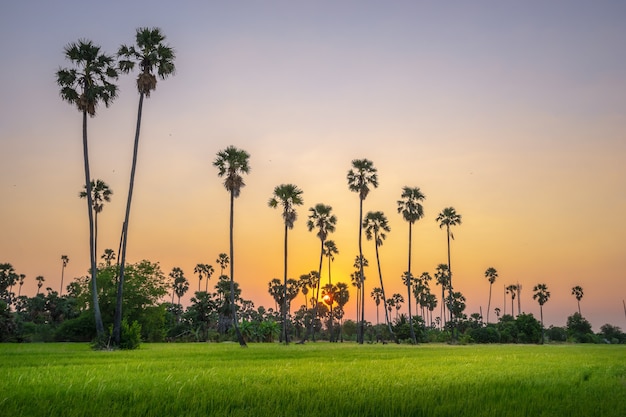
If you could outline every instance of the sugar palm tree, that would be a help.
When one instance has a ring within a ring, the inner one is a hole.
[[[334,262],[334,255],[340,254],[338,248],[336,244],[333,240],[329,240],[325,242],[324,247],[324,253],[323,251],[324,256],[328,258],[328,265],[329,283],[332,283],[331,274],[331,264],[333,260]]]
[[[312,289],[312,282],[311,275],[309,274],[302,274],[299,278],[299,286],[302,293],[305,299],[305,309],[309,309],[308,302],[308,298],[307,298],[309,290]]]
[[[230,195],[230,229],[229,233],[230,249],[230,260],[220,254],[218,261],[223,269],[226,262],[230,261],[230,277],[231,287],[230,292],[233,321],[238,341],[242,347],[246,347],[247,345],[239,329],[238,325],[234,295],[235,295],[234,266],[234,199],[239,197],[241,190],[245,185],[242,175],[249,173],[250,169],[249,162],[250,155],[245,151],[232,146],[228,146],[225,150],[218,152],[217,157],[213,163],[214,166],[218,168],[218,177],[224,177],[224,186]],[[224,263],[220,262],[222,259]]]
[[[37,291],[37,295],[38,295],[45,279],[43,276],[38,276],[34,279],[37,281],[37,287],[38,287]]]
[[[208,282],[212,275],[215,269],[211,265],[199,263],[194,269],[194,273],[198,275],[199,280],[199,284],[198,291],[201,291],[201,282],[204,277],[206,277],[205,292],[208,292]]]
[[[374,166],[372,161],[365,159],[356,159],[352,161],[352,168],[347,175],[348,186],[351,191],[358,193],[359,197],[359,233],[358,242],[360,259],[363,259],[362,242],[363,201],[366,199],[370,191],[370,187],[378,188],[378,181],[377,170]],[[358,343],[364,344],[364,299],[364,284],[362,281],[361,285],[361,316],[359,321],[358,334]],[[359,269],[361,280],[364,281],[364,273],[363,269],[364,265],[360,262]]]
[[[443,209],[436,219],[439,224],[439,228],[443,228],[445,225],[447,237],[447,250],[448,268],[450,283],[450,287],[453,288],[452,277],[452,272],[450,254],[450,239],[454,240],[454,236],[451,232],[451,227],[453,226],[460,225],[462,221],[462,216],[456,212],[456,211],[453,207],[449,207]]]
[[[572,295],[574,295],[577,300],[579,313],[582,317],[580,306],[580,302],[583,297],[583,291],[582,287],[577,285],[572,288]]]
[[[404,302],[405,301],[403,296],[402,295],[398,293],[394,293],[392,297],[392,298],[394,302],[394,306],[396,310],[396,322],[398,319],[398,314],[401,307]]]
[[[383,300],[386,302],[385,292],[379,254],[379,248],[383,243],[386,238],[386,234],[391,230],[386,217],[383,212],[379,211],[374,212],[368,212],[366,215],[362,225],[365,230],[367,240],[374,240],[375,245],[375,249],[380,285],[383,295]],[[387,313],[386,312],[386,322],[390,333],[396,342],[398,342],[391,326],[391,321]],[[385,311],[387,312],[386,305],[385,306]]]
[[[447,289],[450,293],[450,285],[449,272],[448,265],[444,264],[439,264],[436,269],[435,278],[436,284],[442,286],[441,307],[441,317],[443,326],[445,327],[446,319],[445,320],[446,313],[445,292]]]
[[[343,342],[342,332],[343,324],[343,319],[345,311],[344,308],[348,301],[350,297],[348,285],[342,282],[338,282],[336,285],[337,290],[335,294],[335,301],[337,304],[339,323],[340,341]]]
[[[107,108],[116,97],[118,89],[114,82],[118,78],[118,74],[113,57],[101,52],[100,47],[87,40],[79,40],[78,42],[68,44],[64,50],[65,57],[73,64],[74,68],[62,68],[57,71],[57,83],[61,88],[60,94],[62,99],[75,106],[82,114],[83,158],[84,162],[85,184],[87,184],[87,201],[89,228],[89,239],[92,303],[98,339],[104,336],[104,329],[98,299],[98,294],[96,278],[97,270],[94,247],[94,222],[92,209],[93,203],[92,198],[87,131],[87,116],[94,117],[99,104],[103,102]]]
[[[497,270],[493,267],[489,267],[485,272],[485,276],[488,280],[490,284],[489,291],[489,298],[487,312],[487,323],[489,323],[489,316],[491,299],[492,291],[492,286],[493,284],[496,280],[498,276]]]
[[[273,196],[268,200],[268,207],[273,208],[282,207],[282,215],[284,223],[284,288],[285,294],[283,302],[286,303],[287,295],[286,293],[287,289],[288,241],[288,230],[293,228],[297,215],[295,207],[303,204],[302,195],[303,191],[293,184],[282,184],[274,188]],[[285,344],[289,344],[287,328],[287,309],[283,307],[283,335]]]
[[[115,260],[116,256],[114,251],[112,250],[114,249],[105,249],[103,254],[100,258],[104,260],[107,267],[111,265],[112,261]]]
[[[98,230],[98,214],[102,212],[104,207],[104,202],[110,202],[111,196],[113,192],[105,182],[99,179],[91,181],[91,189],[93,206],[94,220],[94,256],[97,256]],[[87,198],[87,187],[85,186],[83,191],[78,194],[80,198]]]
[[[230,264],[230,260],[229,256],[225,253],[220,253],[217,258],[216,261],[220,266],[221,272],[220,271],[220,276],[224,275],[224,271],[228,266]]]
[[[516,297],[517,291],[517,285],[513,284],[512,284],[506,287],[506,293],[511,295],[511,315],[514,316],[514,301]],[[518,316],[519,314],[520,313],[518,309]]]
[[[540,306],[540,312],[542,331],[542,345],[544,342],[544,334],[543,317],[543,313],[542,309],[544,304],[548,301],[550,297],[550,293],[547,288],[546,284],[541,283],[536,285],[533,289],[534,293],[532,298],[537,300]]]
[[[333,320],[333,304],[335,303],[335,299],[337,291],[338,290],[336,286],[330,283],[322,286],[322,298],[324,302],[329,308],[329,341],[332,342],[334,341]]]
[[[309,208],[309,215],[307,223],[308,231],[317,230],[317,236],[320,240],[320,246],[321,244],[318,273],[320,277],[322,272],[322,265],[325,248],[325,244],[328,238],[328,234],[334,232],[337,219],[335,215],[332,214],[332,207],[318,202],[314,207]],[[314,323],[317,318],[317,308],[314,309],[316,316],[312,322],[310,332],[314,327]],[[319,285],[315,296],[317,302],[319,295]],[[329,261],[329,271],[330,269],[330,259]]]
[[[381,288],[377,287],[374,287],[371,292],[370,295],[371,297],[374,301],[376,306],[376,310],[377,326],[379,325],[379,306],[381,302],[381,300],[384,300],[384,296]]]
[[[24,282],[26,275],[24,274],[20,274],[19,277],[19,282],[18,280],[19,285],[18,292],[18,299],[21,295],[21,289],[24,283]]]
[[[156,90],[157,80],[155,73],[163,80],[175,72],[175,54],[173,48],[163,42],[166,38],[159,28],[144,28],[136,29],[136,45],[121,45],[118,52],[120,72],[127,73],[131,72],[137,64],[139,71],[136,83],[139,95],[137,119],[127,201],[124,221],[122,229],[120,260],[120,266],[113,332],[114,344],[119,345],[121,335],[122,305],[125,267],[128,236],[128,229],[135,177],[144,98],[149,98],[152,91]]]
[[[63,255],[61,256],[62,264],[62,269],[61,286],[59,294],[60,297],[62,295],[63,287],[64,275],[64,271],[66,267],[69,262],[69,258],[67,255]]]

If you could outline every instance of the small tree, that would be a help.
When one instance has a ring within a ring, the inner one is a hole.
[[[548,301],[550,297],[550,293],[547,288],[546,284],[542,283],[535,285],[533,289],[534,293],[533,298],[537,300],[540,306],[541,326],[542,330],[541,339],[541,344],[545,343],[544,342],[544,332],[543,317],[543,313],[542,309],[544,304]]]

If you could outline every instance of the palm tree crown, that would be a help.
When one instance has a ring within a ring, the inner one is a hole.
[[[411,224],[422,218],[424,215],[423,207],[421,203],[425,198],[425,197],[418,187],[410,188],[412,187],[404,186],[401,197],[402,199],[397,201],[398,209],[397,207],[398,213],[402,214],[404,219]]]
[[[371,186],[377,189],[378,185],[377,169],[373,165],[372,161],[366,159],[352,160],[352,168],[347,175],[348,184],[350,191],[357,192],[361,200],[365,200],[369,192]]]
[[[268,207],[275,208],[280,205],[283,209],[282,216],[286,227],[292,229],[297,218],[297,214],[295,210],[295,206],[303,205],[302,195],[303,191],[293,184],[283,184],[275,187],[273,195],[268,202]]]
[[[174,62],[175,56],[174,50],[169,46],[164,44],[165,37],[159,28],[138,28],[136,32],[136,46],[130,46],[123,45],[118,49],[119,63],[119,67],[122,72],[127,73],[133,70],[138,63],[140,72],[137,79],[137,86],[139,93],[149,97],[151,91],[156,89],[157,80],[154,74],[155,70],[160,78],[164,79],[175,73],[175,66]]]
[[[327,238],[329,233],[335,232],[335,227],[337,220],[336,216],[332,214],[332,207],[318,202],[314,207],[309,208],[309,217],[307,223],[308,230],[311,231],[316,228],[318,231],[317,236],[324,242]]]
[[[365,217],[363,221],[363,227],[365,228],[365,232],[367,240],[371,240],[374,239],[376,246],[382,246],[383,242],[386,238],[386,231],[387,233],[391,230],[387,219],[383,212],[379,211],[374,212],[368,212]]]
[[[250,155],[244,150],[239,149],[233,146],[229,146],[225,150],[219,151],[213,164],[218,170],[218,177],[224,177],[224,186],[235,198],[239,197],[241,188],[245,186],[243,179],[242,174],[248,174],[250,170],[249,161]]]

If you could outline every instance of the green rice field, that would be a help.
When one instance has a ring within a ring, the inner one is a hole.
[[[389,416],[626,416],[626,345],[483,345],[453,346],[437,344],[417,345],[364,345],[318,342],[303,345],[253,344],[244,349],[235,344],[144,344],[136,351],[92,351],[87,344],[0,344],[0,416]]]

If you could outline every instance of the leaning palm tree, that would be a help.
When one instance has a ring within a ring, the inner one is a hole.
[[[492,286],[498,276],[497,270],[493,267],[489,267],[485,272],[485,276],[488,280],[490,284],[489,291],[489,298],[487,312],[487,323],[489,323],[489,316],[491,299],[492,291]]]
[[[335,215],[332,214],[332,207],[318,202],[314,207],[309,208],[310,213],[308,218],[307,225],[308,230],[311,231],[317,228],[317,236],[320,240],[321,246],[318,271],[320,278],[322,271],[322,265],[326,241],[328,234],[334,232],[337,219]],[[317,308],[315,308],[315,317],[311,324],[310,332],[314,327],[314,323],[317,318]],[[317,302],[319,295],[319,285],[315,296]]]
[[[577,285],[572,288],[572,295],[574,295],[577,300],[578,305],[579,315],[581,315],[582,317],[580,306],[580,302],[583,297],[583,291],[582,287]]]
[[[224,177],[224,186],[230,194],[230,230],[229,234],[230,246],[230,259],[228,260],[230,264],[230,289],[231,305],[234,325],[238,341],[242,347],[246,347],[247,345],[239,329],[237,319],[235,302],[234,265],[234,199],[239,197],[241,189],[245,186],[242,175],[250,172],[249,159],[250,155],[245,151],[229,145],[225,150],[219,151],[213,165],[218,168],[218,177]],[[223,264],[220,263],[223,272]],[[219,262],[222,257],[220,253]]]
[[[365,159],[356,159],[352,161],[352,168],[347,175],[348,186],[351,191],[358,193],[359,197],[359,233],[358,242],[360,259],[363,259],[362,242],[363,202],[369,194],[370,187],[378,188],[378,181],[377,170],[373,165],[372,161]],[[364,303],[365,299],[364,282],[362,282],[360,295],[361,297],[361,316],[359,322],[357,337],[359,345],[364,343]],[[361,281],[364,281],[363,263],[361,262],[359,266],[359,270]]]
[[[540,306],[540,312],[542,331],[542,339],[541,343],[544,344],[544,334],[543,317],[543,313],[542,309],[544,304],[548,301],[550,297],[550,293],[547,288],[546,284],[541,283],[536,285],[533,289],[534,293],[533,298],[537,300]]]
[[[405,186],[401,195],[401,200],[397,200],[397,210],[409,224],[408,243],[408,267],[407,272],[409,276],[412,276],[411,272],[412,244],[412,228],[413,224],[424,216],[423,205],[420,203],[426,198],[418,187],[410,188],[412,187]],[[410,333],[414,344],[416,343],[416,339],[412,323],[411,304],[411,279],[407,279],[406,282],[408,294],[409,318]]]
[[[61,282],[61,286],[59,294],[60,297],[62,295],[63,287],[64,275],[64,271],[66,267],[69,262],[69,258],[67,255],[63,255],[61,256],[62,264],[62,271]]]
[[[280,205],[282,208],[282,215],[284,223],[284,289],[285,293],[282,302],[286,304],[283,308],[283,339],[285,344],[289,344],[287,328],[287,293],[288,237],[288,230],[293,229],[297,216],[295,207],[303,204],[302,195],[303,191],[293,184],[282,184],[274,188],[273,196],[269,200],[267,205],[271,208],[276,208]]]
[[[74,68],[63,68],[56,71],[57,83],[61,88],[60,94],[62,99],[77,107],[82,114],[83,157],[84,161],[85,183],[87,187],[87,202],[89,226],[89,239],[91,282],[92,299],[97,335],[100,340],[104,335],[104,329],[98,299],[98,292],[96,280],[97,270],[94,248],[94,224],[92,208],[93,204],[92,198],[90,169],[88,153],[87,122],[87,116],[95,117],[97,106],[103,102],[107,108],[117,96],[117,87],[113,82],[118,76],[113,57],[100,52],[100,47],[87,40],[80,40],[76,43],[68,44],[64,50],[65,57],[72,62]]]
[[[137,87],[139,94],[138,110],[129,185],[125,216],[122,231],[120,257],[120,266],[113,331],[113,339],[115,344],[119,346],[121,334],[123,287],[125,276],[124,276],[128,235],[128,229],[135,177],[144,97],[149,98],[152,91],[156,90],[157,80],[155,73],[162,79],[174,74],[175,70],[174,60],[175,56],[173,48],[164,43],[165,37],[159,28],[137,28],[135,37],[136,45],[121,45],[118,52],[120,70],[124,73],[128,73],[138,66],[140,72],[137,78]]]
[[[104,207],[104,202],[110,202],[111,196],[113,192],[105,182],[99,179],[91,182],[91,188],[94,217],[94,255],[97,256],[98,230],[98,214],[102,212]],[[85,190],[79,193],[80,198],[87,198],[87,187],[85,186]]]
[[[380,287],[383,294],[383,301],[386,301],[381,267],[379,253],[379,248],[383,243],[386,238],[386,234],[391,230],[386,217],[383,212],[379,211],[374,212],[368,212],[366,215],[362,225],[365,230],[367,240],[374,240],[378,272],[380,283]],[[386,312],[386,321],[390,334],[397,343],[398,341],[391,326],[391,321]],[[386,304],[385,306],[385,311],[387,312]]]

